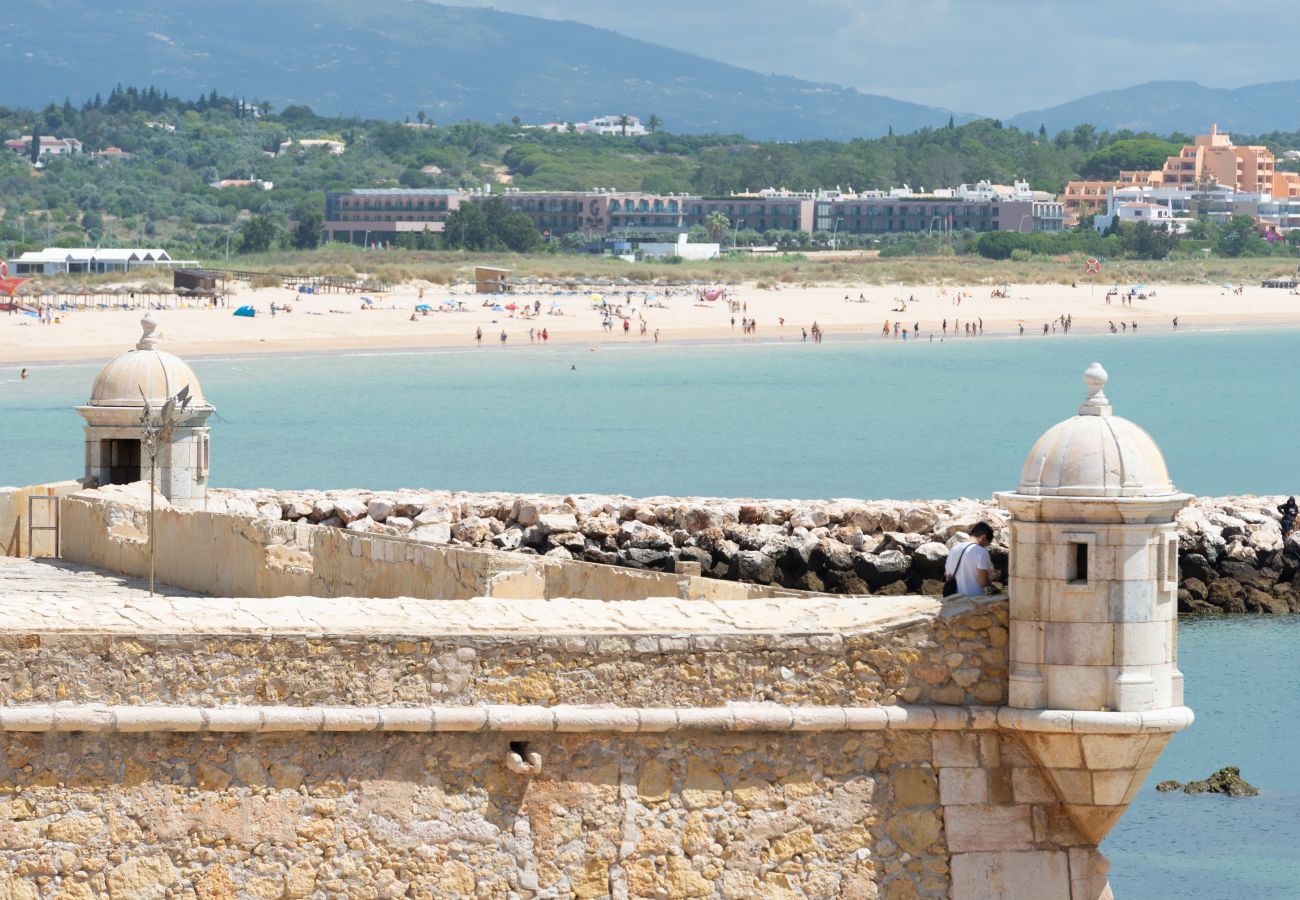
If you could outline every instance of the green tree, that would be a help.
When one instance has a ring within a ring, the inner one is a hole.
[[[319,245],[324,222],[324,215],[318,208],[300,211],[292,236],[292,246],[297,249],[314,249]]]
[[[1214,251],[1224,256],[1237,257],[1257,253],[1263,250],[1264,244],[1257,231],[1254,218],[1245,214],[1232,217],[1229,223],[1221,228],[1214,242]]]
[[[652,134],[657,132],[662,126],[662,120],[655,114],[651,114],[647,121],[647,128]]]
[[[443,241],[445,246],[452,249],[483,250],[488,248],[489,238],[487,223],[483,211],[476,202],[463,202],[448,214],[444,224]]]
[[[1113,179],[1122,171],[1140,170],[1145,171],[1161,169],[1168,157],[1178,155],[1179,145],[1153,139],[1130,139],[1117,141],[1088,155],[1080,165],[1079,174],[1083,179]]]
[[[1171,253],[1178,243],[1178,237],[1166,228],[1154,226],[1148,222],[1142,221],[1130,228],[1125,228],[1121,234],[1121,242],[1127,255],[1138,259],[1149,260],[1163,259]]]
[[[239,253],[253,253],[264,252],[270,249],[276,241],[278,234],[278,230],[274,222],[268,215],[259,214],[244,222],[240,229],[239,248]]]
[[[490,248],[503,247],[509,250],[522,253],[535,250],[542,244],[542,237],[527,215],[511,210],[499,195],[488,198],[481,206],[489,239]]]
[[[727,234],[731,225],[730,221],[724,214],[714,211],[705,218],[704,226],[707,230],[710,242],[721,243]]]
[[[625,137],[627,136],[627,129],[631,122],[630,116],[623,114],[618,117],[618,124],[621,130],[621,135]]]

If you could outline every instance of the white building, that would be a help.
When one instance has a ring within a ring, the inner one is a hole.
[[[606,115],[594,118],[585,123],[586,127],[585,132],[603,135],[615,135],[638,136],[649,133],[636,116],[626,116],[627,126],[621,124],[622,116],[616,115]]]
[[[38,157],[78,154],[82,151],[82,143],[74,138],[60,138],[42,134],[40,138]],[[6,141],[5,146],[9,149],[19,153],[29,153],[32,140],[32,135],[24,135],[17,139]]]
[[[318,148],[324,148],[330,155],[340,155],[344,153],[346,148],[345,142],[327,139],[298,139],[281,142],[278,155],[285,155],[291,152],[298,152]]]
[[[654,259],[665,258],[679,258],[685,260],[709,260],[719,258],[721,247],[719,243],[689,243],[687,234],[683,233],[677,236],[676,242],[644,242],[637,245],[642,258]]]
[[[167,252],[161,248],[141,249],[55,248],[47,248],[40,251],[29,251],[17,258],[8,261],[10,273],[15,276],[66,274],[90,274],[127,271],[143,267],[172,266],[183,262],[173,260]]]

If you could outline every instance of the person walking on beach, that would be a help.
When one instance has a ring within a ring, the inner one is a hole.
[[[970,531],[971,540],[956,546],[950,550],[945,563],[945,596],[982,596],[991,584],[993,568],[987,548],[992,541],[994,536],[992,527],[987,522],[978,522]]]
[[[507,332],[503,329],[500,333],[500,343],[503,348],[506,345],[507,339]]]
[[[1177,331],[1178,325],[1178,318],[1179,317],[1175,316],[1172,321],[1173,329]]]
[[[1278,506],[1277,508],[1281,516],[1281,530],[1284,541],[1289,537],[1294,530],[1297,514],[1300,514],[1300,507],[1298,507],[1295,497],[1291,495],[1284,504]]]
[[[475,337],[476,345],[481,346],[482,339],[483,335],[481,326],[476,329]]]

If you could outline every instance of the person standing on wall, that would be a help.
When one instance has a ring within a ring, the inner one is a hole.
[[[995,536],[992,528],[987,522],[979,522],[970,530],[971,540],[958,545],[950,550],[945,563],[944,596],[983,596],[992,582],[993,567],[987,548]]]

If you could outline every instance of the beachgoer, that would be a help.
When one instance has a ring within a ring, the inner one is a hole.
[[[21,380],[27,380],[29,377],[29,373],[27,368],[23,368],[20,373]]]
[[[481,327],[476,328],[475,338],[476,344],[481,345],[482,337],[483,335]]]
[[[802,341],[807,343],[808,333],[806,328],[801,329],[802,333]]]
[[[500,334],[500,344],[504,347],[507,341],[507,332],[503,329]]]
[[[1297,505],[1296,498],[1292,496],[1283,504],[1276,507],[1281,515],[1281,529],[1284,540],[1288,538],[1294,529],[1296,519],[1300,509]]]
[[[654,342],[657,343],[659,342],[660,330],[656,328],[653,335],[654,339]]]
[[[547,328],[543,328],[541,334],[542,339],[544,343],[548,342],[549,338],[549,333]]]
[[[955,580],[955,594],[962,596],[982,596],[992,582],[993,567],[987,548],[992,541],[994,535],[992,527],[987,522],[979,522],[970,531],[971,540],[955,546],[949,553],[945,563],[945,578]]]
[[[1172,321],[1173,328],[1175,331],[1178,327],[1179,322],[1178,321],[1178,317],[1174,317]]]

